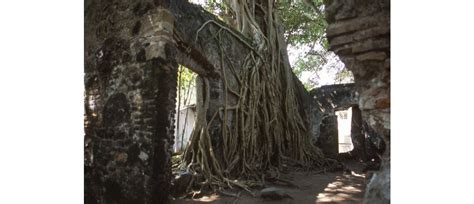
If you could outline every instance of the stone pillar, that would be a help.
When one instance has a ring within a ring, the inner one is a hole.
[[[176,89],[177,67],[175,60],[174,44],[171,37],[173,30],[173,15],[164,8],[151,9],[145,14],[134,11],[128,4],[120,3],[115,4],[111,1],[98,1],[89,3],[86,9],[85,50],[85,151],[85,203],[167,203],[171,174],[170,158],[173,139]]]

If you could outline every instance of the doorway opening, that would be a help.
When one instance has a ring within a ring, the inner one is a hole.
[[[190,69],[182,65],[179,65],[178,70],[177,86],[176,109],[175,132],[174,136],[175,138],[173,148],[173,153],[182,153],[187,146],[188,142],[193,130],[196,117],[197,114],[196,109],[196,80],[197,74]]]
[[[344,153],[352,151],[354,147],[351,136],[352,116],[352,107],[343,110],[335,111],[336,116],[337,114],[338,134],[338,153]]]

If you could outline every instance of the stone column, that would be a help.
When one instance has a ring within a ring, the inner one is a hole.
[[[173,140],[177,69],[174,44],[172,40],[173,24],[173,15],[164,8],[151,9],[144,13],[136,13],[128,4],[103,1],[89,3],[86,13],[85,21],[86,25],[85,40],[86,53],[85,82],[85,203],[166,203],[168,198],[171,175],[170,157]]]
[[[171,157],[174,134],[174,127],[177,86],[177,75],[178,65],[175,58],[176,54],[176,47],[173,38],[174,17],[170,11],[161,7],[159,7],[148,14],[143,24],[145,32],[145,45],[146,61],[151,65],[149,86],[150,86],[149,98],[156,109],[154,113],[154,120],[152,120],[156,126],[154,130],[153,144],[154,150],[152,165],[153,172],[151,177],[152,181],[150,186],[151,198],[152,203],[163,203],[167,201],[170,193],[172,171],[171,173]]]

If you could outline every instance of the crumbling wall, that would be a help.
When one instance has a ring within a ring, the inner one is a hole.
[[[338,123],[337,116],[335,115],[329,115],[323,118],[322,119],[320,125],[320,132],[322,136],[318,139],[316,145],[321,148],[326,157],[336,159],[338,155]]]
[[[229,30],[239,37],[245,39],[239,32],[227,27],[224,30],[225,23],[212,14],[206,11],[200,6],[189,3],[185,0],[176,0],[171,2],[169,7],[175,17],[175,22],[174,39],[177,45],[178,51],[177,62],[191,69],[195,72],[202,78],[208,80],[209,96],[208,100],[209,106],[206,113],[213,149],[218,160],[222,160],[222,131],[223,121],[218,119],[211,120],[217,114],[216,118],[224,118],[224,113],[223,109],[226,102],[228,107],[234,106],[239,102],[237,97],[234,93],[239,93],[239,83],[235,75],[239,73],[244,66],[245,56],[251,50],[243,44],[239,38],[229,33]],[[227,124],[231,124],[235,118],[232,111],[227,111]],[[198,90],[202,91],[203,87],[203,82],[197,85]],[[217,33],[221,33],[221,41],[218,37]]]
[[[328,27],[326,33],[329,41],[330,49],[336,53],[348,68],[353,72],[356,86],[360,96],[359,103],[363,119],[372,128],[384,139],[386,146],[386,150],[384,154],[381,171],[376,173],[368,185],[364,201],[366,203],[390,203],[390,0],[326,0],[324,2],[326,9],[326,19],[328,23]]]
[[[232,27],[223,29],[224,23],[198,6],[190,4],[185,0],[140,0],[132,2],[121,0],[85,0],[85,132],[85,203],[166,203],[171,185],[170,155],[173,143],[174,117],[176,91],[177,63],[182,64],[199,74],[199,79],[207,79],[209,88],[209,107],[206,120],[210,121],[213,115],[224,106],[224,100],[230,106],[236,105],[238,101],[235,95],[239,82],[235,76],[240,70],[250,49],[244,45],[246,39],[236,31],[231,34],[222,35],[222,41],[215,40],[216,33],[232,31]],[[222,124],[221,120],[214,120],[209,127],[216,156],[222,156],[219,152],[222,147],[220,137]],[[228,114],[228,121],[234,120],[232,114]],[[300,90],[299,96],[308,93]],[[227,52],[225,58],[222,52]]]
[[[311,131],[311,135],[315,144],[322,149],[326,156],[333,158],[337,158],[338,154],[338,135],[337,116],[335,115],[335,111],[352,107],[357,106],[358,99],[358,94],[355,89],[355,85],[352,83],[345,84],[327,85],[314,89],[309,92],[311,102],[309,119],[310,123],[309,126]],[[355,136],[358,134],[350,134]]]
[[[367,161],[369,160],[366,146],[370,141],[366,140],[365,136],[366,134],[364,131],[363,125],[364,123],[362,119],[362,114],[360,109],[357,105],[352,107],[351,129],[351,139],[354,147],[352,151],[351,150],[351,155],[353,155],[360,160]]]
[[[177,59],[178,63],[186,66],[205,78],[209,80],[210,97],[209,102],[209,107],[206,114],[208,123],[217,112],[219,114],[214,118],[224,118],[223,109],[225,102],[230,107],[236,106],[239,102],[238,94],[240,90],[239,76],[245,66],[245,60],[249,52],[253,51],[244,43],[251,44],[250,40],[231,27],[227,27],[225,23],[212,14],[204,10],[201,6],[188,3],[186,0],[176,0],[171,2],[169,7],[175,17],[175,30],[174,39],[178,47]],[[305,122],[309,121],[307,113],[310,111],[310,96],[296,76],[292,73],[299,110]],[[221,159],[222,153],[222,128],[223,124],[222,120],[214,119],[209,126],[209,130],[217,159]],[[226,120],[228,125],[233,123],[236,118],[233,111],[228,111]],[[222,39],[220,41],[217,33],[221,34]],[[229,127],[233,132],[233,127]]]
[[[175,61],[176,49],[170,41],[173,29],[173,17],[167,10],[163,9],[160,1],[154,4],[145,4],[141,1],[134,2],[115,0],[85,1],[85,134],[85,203],[165,203],[168,198],[171,175],[170,157],[172,144],[176,90],[177,65]]]
[[[225,88],[236,91],[239,80],[232,75],[240,71],[246,55],[250,50],[235,35],[242,37],[238,32],[222,35],[222,42],[217,41],[215,34],[222,31],[220,26],[225,24],[199,6],[191,4],[185,0],[165,1],[142,0],[133,2],[116,0],[114,1],[85,1],[85,9],[85,106],[86,110],[85,123],[86,134],[85,139],[85,203],[161,203],[166,202],[171,186],[170,155],[172,144],[176,90],[176,71],[177,63],[182,64],[196,72],[200,78],[208,80],[209,96],[209,107],[207,111],[207,121],[224,106],[225,99],[230,107],[237,103],[237,98],[229,92],[225,92]],[[221,120],[213,120],[209,127],[215,152],[220,160],[221,140]],[[103,137],[107,133],[121,135],[118,138]],[[229,112],[227,120],[232,120],[233,116]],[[202,83],[198,83],[198,89],[203,89]],[[211,23],[204,26],[209,20],[220,24]],[[225,59],[221,52],[227,53]],[[167,11],[162,11],[163,6]]]
[[[348,84],[344,84],[328,85],[324,86],[314,89],[309,92],[311,99],[310,115],[309,117],[311,122],[310,126],[311,130],[311,134],[315,141],[317,141],[321,135],[320,132],[320,127],[324,118],[326,117],[335,115],[335,110],[347,108],[358,104],[358,94],[355,89],[355,85],[351,83]]]

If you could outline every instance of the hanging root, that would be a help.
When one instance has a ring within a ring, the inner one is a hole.
[[[224,104],[212,116],[210,121],[206,121],[209,104],[210,92],[208,79],[203,78],[203,87],[204,100],[198,110],[195,126],[188,146],[182,158],[181,167],[196,176],[194,180],[201,188],[209,188],[215,191],[225,188],[240,188],[252,194],[251,187],[263,186],[266,180],[285,182],[289,185],[295,185],[290,182],[279,178],[279,171],[285,166],[295,167],[306,170],[315,169],[320,169],[333,163],[325,158],[321,151],[311,143],[306,124],[298,110],[299,106],[295,92],[293,77],[289,65],[285,65],[281,58],[282,41],[278,39],[277,22],[270,7],[266,13],[266,37],[249,14],[247,4],[238,11],[246,13],[237,18],[243,22],[238,22],[241,31],[247,31],[253,41],[251,46],[242,36],[231,29],[212,20],[205,23],[198,30],[196,34],[196,41],[200,31],[206,26],[215,25],[219,30],[214,38],[222,46],[224,33],[235,37],[250,49],[241,68],[236,70],[221,46],[219,51],[221,67],[229,67],[230,71],[223,68],[221,74],[224,92]],[[210,125],[214,123],[220,123],[222,144],[222,154],[216,156],[209,131]],[[229,86],[228,76],[234,77],[238,84],[238,88]],[[237,98],[237,104],[230,105],[228,101],[229,93]]]

